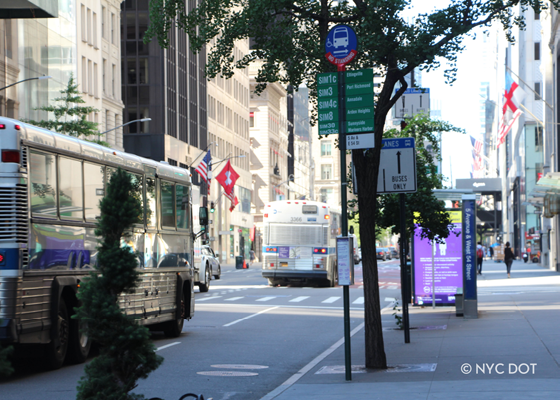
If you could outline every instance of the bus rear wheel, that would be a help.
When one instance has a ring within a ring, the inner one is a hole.
[[[54,326],[52,330],[53,334],[50,343],[47,344],[46,349],[46,353],[48,366],[52,369],[59,369],[63,364],[68,350],[70,326],[66,304],[63,299],[60,298],[57,319],[53,322]]]
[[[186,313],[186,304],[184,295],[181,302],[181,310],[180,317],[174,320],[165,323],[164,330],[164,334],[168,337],[174,338],[179,337],[182,331],[184,324],[184,320]]]
[[[69,349],[69,355],[71,363],[79,364],[85,362],[89,354],[91,347],[91,341],[86,333],[87,324],[83,322],[75,319],[71,319],[70,324]]]

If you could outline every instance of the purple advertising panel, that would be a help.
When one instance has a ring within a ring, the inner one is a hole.
[[[421,239],[419,227],[415,230],[413,246],[414,286],[414,305],[432,304],[432,293],[435,293],[435,304],[454,305],[457,289],[463,287],[462,258],[462,236],[460,235],[462,226],[460,221],[460,212],[450,212],[454,226],[453,230],[443,244],[435,242],[435,250],[428,239]],[[432,273],[435,269],[435,279],[432,281]],[[432,256],[433,249],[435,254]]]
[[[279,249],[279,258],[290,258],[290,247],[286,246],[280,246]]]

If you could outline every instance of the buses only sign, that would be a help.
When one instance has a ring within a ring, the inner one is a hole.
[[[380,160],[377,190],[377,193],[405,193],[416,192],[416,154],[414,138],[396,138],[394,139],[383,139]]]

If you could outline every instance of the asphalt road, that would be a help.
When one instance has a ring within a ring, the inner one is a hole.
[[[177,399],[185,393],[203,394],[205,398],[211,397],[215,400],[255,400],[261,398],[284,382],[343,337],[343,309],[342,288],[286,287],[268,287],[260,269],[237,270],[227,266],[222,268],[222,278],[211,282],[209,293],[196,293],[195,317],[184,324],[183,333],[179,338],[170,339],[158,333],[153,334],[154,343],[164,360],[163,364],[144,381],[140,381],[135,393],[171,400]],[[83,365],[68,365],[56,371],[46,371],[38,359],[29,358],[18,362],[16,375],[0,383],[1,400],[22,399],[75,399],[77,382],[83,374]],[[379,262],[382,305],[384,299],[400,298],[400,285],[398,260]],[[360,265],[356,265],[356,283],[350,290],[351,330],[363,323],[363,296]]]

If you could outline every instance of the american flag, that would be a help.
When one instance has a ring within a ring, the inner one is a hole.
[[[209,171],[211,171],[211,153],[209,149],[206,155],[196,168],[195,170],[199,173],[200,177],[208,184],[210,183]]]
[[[472,136],[470,136],[471,142],[474,149],[475,154],[479,154],[483,151],[482,150],[483,143],[477,139]]]

